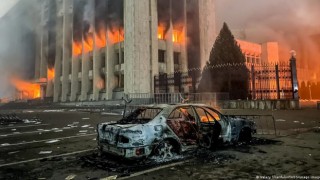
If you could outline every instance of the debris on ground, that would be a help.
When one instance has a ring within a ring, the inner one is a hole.
[[[24,122],[22,120],[22,119],[15,114],[0,114],[0,124],[2,125],[6,125],[20,123]]]
[[[51,151],[40,151],[39,154],[51,154],[53,152]]]

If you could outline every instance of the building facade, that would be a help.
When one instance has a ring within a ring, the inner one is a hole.
[[[76,0],[42,0],[41,5],[41,13],[40,22],[37,26],[36,40],[35,81],[41,84],[41,97],[52,97],[54,102],[95,101],[121,98],[123,94],[136,93],[154,93],[154,76],[163,73],[172,73],[176,71],[184,71],[193,66],[203,67],[212,47],[215,37],[214,0],[141,0],[137,1],[127,0],[94,0],[90,1]],[[189,43],[198,42],[197,52],[190,55],[194,49]],[[172,87],[169,92],[175,93],[176,89]],[[183,91],[188,93],[188,87],[184,87]],[[199,33],[193,33],[196,28]],[[199,62],[193,64],[194,60]]]

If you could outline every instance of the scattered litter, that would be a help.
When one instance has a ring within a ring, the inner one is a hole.
[[[306,123],[302,122],[301,124],[304,125]]]
[[[47,132],[51,131],[52,130],[48,130],[46,129],[42,131]]]
[[[38,178],[38,180],[46,180],[46,178]]]
[[[112,113],[102,112],[101,115],[115,115],[116,116],[121,114],[118,113]]]
[[[94,127],[89,127],[89,129],[94,129]]]
[[[59,128],[52,128],[52,130],[59,130]]]
[[[13,134],[20,134],[20,132],[13,132]]]
[[[309,154],[309,156],[312,156],[312,154]]]
[[[63,112],[65,110],[61,109],[56,109],[58,110],[45,110],[42,112]]]
[[[275,121],[280,122],[285,122],[287,120],[282,119],[278,119]]]
[[[59,142],[61,140],[56,139],[55,140],[51,140],[46,142],[45,143],[49,144]]]
[[[11,129],[12,131],[16,131],[16,129]]]
[[[89,131],[87,130],[80,130],[79,133],[87,133]]]
[[[117,175],[113,175],[115,176],[111,176],[104,178],[99,179],[101,180],[113,180],[117,179]]]
[[[7,143],[3,143],[3,144],[0,145],[2,146],[9,146],[11,144]]]
[[[55,133],[59,132],[63,132],[63,130],[58,130],[54,131]]]
[[[84,125],[80,127],[85,128],[90,127],[90,125],[89,125]]]
[[[39,154],[51,154],[53,152],[51,151],[40,151]]]
[[[94,138],[93,141],[96,141],[96,138]]]
[[[37,122],[35,123],[36,125],[41,124],[41,122]]]
[[[76,135],[88,135],[85,133],[79,133]]]
[[[17,153],[21,151],[12,151],[14,152],[9,152],[8,155],[16,154]]]
[[[71,129],[71,127],[64,127],[61,129]]]
[[[43,133],[39,132],[39,136],[40,135]]]
[[[44,131],[44,129],[37,129],[37,131]]]
[[[67,180],[72,180],[77,176],[73,174],[72,174],[68,176],[64,179]]]
[[[82,118],[82,120],[89,120],[91,118],[86,117],[88,118]]]
[[[295,123],[299,123],[299,121],[292,121]]]

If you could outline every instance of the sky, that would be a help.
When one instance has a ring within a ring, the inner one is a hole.
[[[282,61],[288,60],[290,57],[290,50],[296,50],[298,65],[320,73],[320,0],[216,0],[216,8],[217,32],[219,32],[223,22],[226,22],[233,31],[242,32],[241,36],[246,40],[258,43],[263,43],[269,41],[274,41],[279,42],[280,48],[280,57]]]
[[[8,10],[11,9],[12,6],[16,4],[19,0],[3,0],[1,1],[0,2],[0,18],[7,13]]]

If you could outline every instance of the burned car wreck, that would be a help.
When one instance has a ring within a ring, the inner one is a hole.
[[[241,141],[249,141],[256,131],[254,122],[249,120],[232,116],[223,116],[220,112],[209,106],[196,104],[179,104],[177,105],[158,105],[139,107],[127,116],[116,122],[101,123],[97,125],[97,129],[98,135],[97,139],[99,149],[103,152],[114,154],[130,159],[146,157],[152,156],[163,159],[169,159],[182,152],[200,147],[210,148],[214,147],[217,141],[227,143]]]

